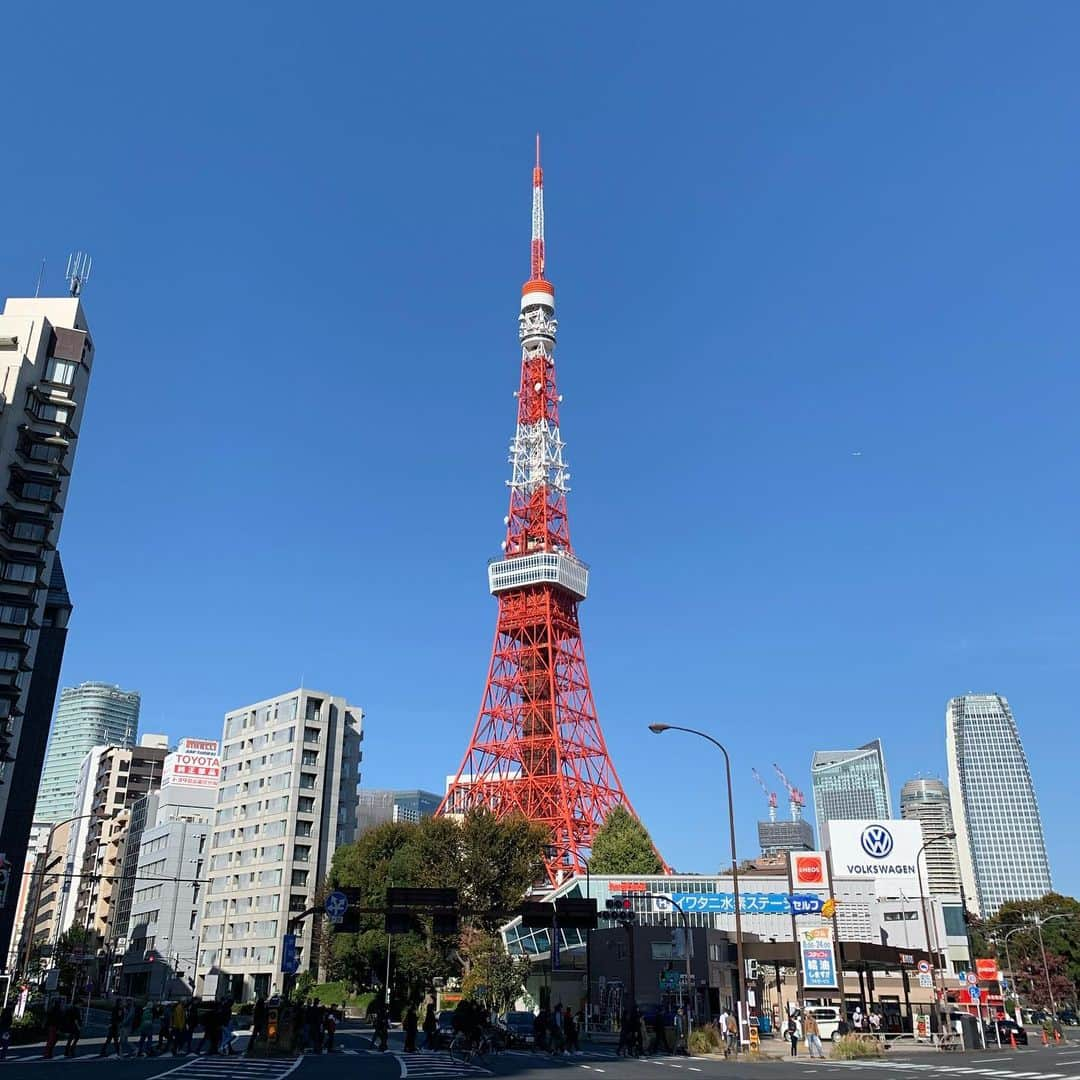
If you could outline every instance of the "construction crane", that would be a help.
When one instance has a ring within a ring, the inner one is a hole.
[[[778,765],[774,763],[774,768],[788,792],[790,809],[793,821],[801,820],[803,808],[805,804],[805,797],[802,791],[797,788],[791,783]]]
[[[752,768],[752,774],[767,796],[769,808],[769,818],[770,822],[775,822],[778,803],[778,798],[777,793],[768,791],[770,790],[756,768]]]

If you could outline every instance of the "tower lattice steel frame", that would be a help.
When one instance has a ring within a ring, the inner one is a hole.
[[[510,447],[510,498],[502,558],[489,564],[489,589],[498,599],[497,627],[486,686],[470,744],[438,812],[455,815],[480,804],[503,816],[517,811],[550,829],[551,848],[545,864],[551,884],[585,868],[585,855],[609,810],[620,803],[634,813],[608,754],[589,683],[577,607],[587,596],[588,568],[574,554],[570,539],[566,500],[570,475],[563,457],[554,357],[557,323],[554,317],[554,287],[545,276],[543,181],[538,135],[533,185],[531,276],[522,289],[519,330],[522,352],[517,425]]]

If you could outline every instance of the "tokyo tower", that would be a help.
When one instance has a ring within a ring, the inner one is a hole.
[[[489,589],[498,601],[497,625],[487,683],[470,744],[438,812],[457,815],[474,806],[485,806],[501,816],[517,812],[548,827],[551,837],[546,866],[549,882],[557,885],[568,873],[584,871],[584,860],[595,833],[612,807],[621,804],[633,812],[607,752],[591,691],[577,609],[587,594],[589,570],[573,553],[566,504],[569,478],[560,431],[554,355],[557,325],[554,315],[554,288],[545,275],[543,180],[538,135],[533,178],[531,276],[523,286],[518,330],[522,350],[516,431],[510,445],[511,480],[503,557],[488,566]]]

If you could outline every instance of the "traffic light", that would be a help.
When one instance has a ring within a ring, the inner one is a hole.
[[[566,897],[562,897],[555,900],[555,913],[559,926],[564,929],[590,930],[597,928],[597,904],[596,899]]]
[[[628,897],[613,897],[607,899],[605,903],[605,916],[627,923],[634,921],[635,915],[632,904],[632,900]]]
[[[457,912],[438,912],[433,915],[433,935],[440,937],[456,936],[459,931],[459,920]]]
[[[385,932],[389,935],[410,933],[421,929],[415,916],[409,912],[387,911],[385,917]]]
[[[522,920],[521,925],[526,928],[539,929],[552,928],[554,917],[554,907],[550,902],[534,901],[525,901],[519,906],[518,913]]]

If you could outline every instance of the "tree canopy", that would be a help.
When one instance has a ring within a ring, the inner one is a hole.
[[[388,823],[367,830],[355,843],[336,850],[327,885],[361,889],[362,906],[382,908],[388,887],[457,888],[461,910],[461,934],[450,939],[435,936],[430,918],[418,917],[413,933],[394,935],[390,948],[394,988],[400,998],[414,1000],[432,984],[432,978],[469,974],[474,962],[486,964],[485,981],[474,980],[501,1000],[507,980],[513,981],[518,972],[493,960],[498,928],[508,920],[530,886],[542,878],[546,830],[518,815],[499,819],[487,810],[473,809],[460,820],[430,817],[416,824]],[[382,916],[364,916],[359,934],[334,933],[330,951],[331,974],[357,984],[382,980],[385,971],[387,941]]]
[[[658,874],[664,872],[663,864],[651,841],[648,831],[625,807],[619,805],[611,809],[593,839],[589,868],[592,874]]]
[[[1011,976],[1024,1004],[1044,1008],[1051,1004],[1050,990],[1058,1006],[1074,997],[1072,988],[1080,979],[1080,901],[1054,892],[1036,900],[1015,901],[1004,904],[992,919],[972,920],[971,931],[973,948],[977,956],[996,958],[1007,979]],[[1046,955],[1046,965],[1044,969],[1036,917],[1042,920],[1042,940]]]

